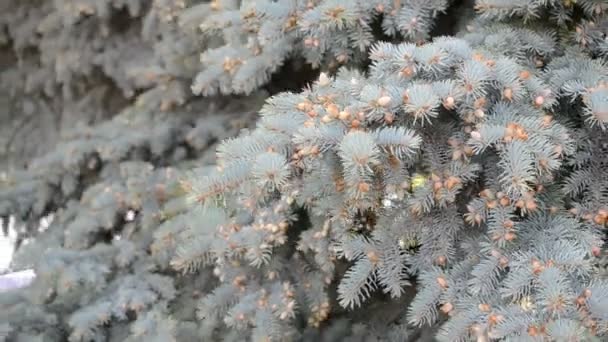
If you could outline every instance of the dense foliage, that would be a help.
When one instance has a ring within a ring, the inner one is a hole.
[[[608,287],[605,230],[608,225],[608,16],[608,3],[602,0],[477,0],[261,1],[75,0],[0,2],[0,36],[7,62],[0,79],[9,91],[0,103],[5,103],[7,172],[0,180],[0,217],[15,219],[20,228],[14,269],[33,267],[37,276],[31,286],[0,295],[0,333],[10,341],[199,341],[289,341],[293,340],[412,341],[433,338],[444,341],[573,341],[602,340],[608,337]],[[46,126],[31,124],[43,116],[59,122],[60,134],[44,134]]]

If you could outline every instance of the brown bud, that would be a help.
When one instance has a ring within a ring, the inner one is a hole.
[[[524,131],[521,131],[517,133],[516,138],[519,140],[525,141],[528,140],[528,133]]]
[[[558,155],[562,155],[563,149],[564,148],[560,145],[556,145],[553,150],[554,150],[554,152]]]
[[[312,110],[312,104],[309,102],[305,101],[297,104],[297,109],[301,111],[308,111]]]
[[[333,119],[330,115],[324,115],[321,120],[324,123],[328,123],[334,120]]]
[[[384,118],[385,123],[390,124],[392,124],[394,120],[394,114],[390,113],[385,113]]]
[[[533,211],[537,209],[537,204],[535,200],[531,199],[530,200],[526,200],[526,201],[525,205],[527,210]]]
[[[329,104],[326,108],[327,112],[332,118],[336,118],[339,116],[340,112],[338,106],[332,103],[333,104]]]
[[[500,266],[504,268],[504,267],[508,266],[509,262],[508,258],[504,256],[502,256],[499,258],[499,262]]]
[[[362,182],[358,184],[358,190],[363,193],[365,193],[369,192],[370,188],[370,185],[368,183]]]
[[[508,232],[504,235],[504,239],[507,241],[512,241],[516,239],[516,234],[512,232]]]
[[[477,61],[481,61],[485,60],[485,58],[481,53],[475,52],[477,53],[474,53],[472,57],[473,59],[473,60]]]
[[[359,128],[361,123],[359,120],[356,119],[351,122],[351,127],[354,128]]]
[[[474,216],[474,220],[476,224],[480,225],[483,219],[481,215],[479,214],[475,214]]]
[[[411,66],[407,66],[400,70],[400,74],[401,76],[410,77],[414,74],[414,71],[412,67]]]
[[[509,198],[505,196],[506,197],[502,197],[499,202],[501,206],[505,207],[510,205],[510,200]]]
[[[539,261],[535,259],[532,262],[532,269],[534,274],[538,274],[544,269],[544,265]]]
[[[440,276],[436,278],[437,283],[441,286],[440,287],[444,289],[448,287],[448,283],[447,280],[442,276]]]
[[[519,77],[524,80],[527,80],[530,76],[530,72],[526,70],[519,72]]]
[[[604,225],[606,222],[606,217],[605,217],[601,215],[597,214],[598,215],[595,215],[593,219],[594,223],[598,224],[599,225]]]
[[[368,251],[366,255],[372,264],[377,264],[379,260],[379,258],[376,252],[374,251]]]
[[[541,67],[544,65],[544,61],[542,59],[538,58],[536,59],[535,60],[535,66],[540,68]]]
[[[349,119],[350,117],[350,113],[347,111],[341,111],[338,116],[339,119],[343,121],[345,121]]]
[[[586,298],[583,296],[578,296],[576,299],[576,301],[577,305],[582,306],[586,305]]]
[[[491,311],[491,307],[490,305],[485,303],[482,303],[478,305],[478,309],[483,312],[489,312]]]
[[[497,314],[490,314],[488,318],[488,323],[489,321],[490,325],[495,325],[497,324],[504,319],[504,316]]]
[[[495,197],[493,191],[489,189],[484,189],[479,193],[480,197],[487,199],[494,199]]]
[[[513,97],[513,92],[511,88],[505,88],[503,91],[503,97],[508,100],[511,101]]]
[[[473,148],[469,146],[465,146],[463,149],[464,153],[468,156],[472,156],[474,153],[474,152]]]
[[[327,86],[331,81],[331,80],[325,72],[321,72],[318,80],[318,84],[321,86]],[[313,39],[313,45],[317,45],[318,39]]]
[[[545,101],[544,97],[539,95],[535,98],[534,102],[537,107],[539,107],[543,105]]]
[[[345,183],[343,179],[341,178],[335,181],[336,192],[342,192],[345,188]]]
[[[448,96],[443,102],[444,107],[447,109],[453,109],[455,105],[455,100],[452,96]]]
[[[453,310],[453,306],[450,302],[443,304],[440,309],[443,313],[447,314],[451,312]]]
[[[472,324],[470,330],[476,335],[480,335],[482,332],[482,326],[481,328],[480,324]]]
[[[474,101],[474,108],[478,109],[482,109],[486,104],[487,103],[487,99],[485,97],[481,97]]]
[[[384,107],[391,103],[391,98],[388,96],[382,96],[377,100],[377,104],[380,106]]]
[[[458,177],[452,176],[450,176],[445,182],[446,187],[449,191],[457,185],[461,183],[461,181]]]
[[[447,261],[447,260],[445,256],[440,256],[436,258],[436,264],[441,266],[445,266]]]

